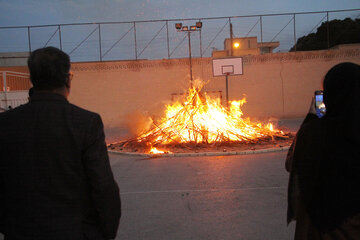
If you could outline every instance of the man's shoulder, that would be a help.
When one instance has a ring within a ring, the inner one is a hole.
[[[24,104],[10,110],[4,111],[5,112],[0,112],[0,120],[3,119],[5,119],[13,116],[16,117],[19,113],[20,115],[22,111],[23,112],[24,109],[26,109],[28,104]]]
[[[4,120],[5,121],[10,121],[13,119],[18,119],[25,118],[28,116],[32,115],[37,112],[41,112],[45,110],[43,110],[43,106],[49,104],[48,102],[43,102],[39,104],[34,104],[28,103],[5,112],[0,113],[0,121]],[[93,119],[101,119],[100,115],[97,113],[83,108],[69,102],[64,103],[59,105],[58,104],[54,105],[51,109],[52,112],[59,112],[65,111],[69,112],[65,116],[73,115],[75,118],[83,121],[87,121]]]
[[[69,106],[74,113],[81,115],[85,117],[96,118],[100,117],[101,116],[97,113],[86,109],[78,106],[74,104],[70,103],[69,104],[68,102]]]

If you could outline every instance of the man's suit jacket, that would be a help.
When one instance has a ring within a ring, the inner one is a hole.
[[[7,239],[44,239],[48,240],[85,239],[106,239],[115,238],[121,213],[119,190],[110,167],[106,146],[102,120],[98,114],[87,111],[69,103],[63,96],[51,93],[36,93],[30,102],[14,109],[0,114],[0,207],[2,225],[1,229]]]

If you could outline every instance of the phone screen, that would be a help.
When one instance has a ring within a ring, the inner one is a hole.
[[[326,112],[325,103],[324,105],[323,98],[323,91],[315,91],[315,103],[316,113],[319,118],[323,117]]]

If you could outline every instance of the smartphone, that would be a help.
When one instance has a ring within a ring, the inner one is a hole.
[[[326,112],[326,108],[324,103],[323,100],[323,91],[319,90],[315,91],[315,103],[316,115],[320,118],[324,116]]]

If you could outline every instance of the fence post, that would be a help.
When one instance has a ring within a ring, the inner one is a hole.
[[[7,111],[8,107],[7,94],[6,76],[6,71],[4,71],[3,74],[3,79],[4,93],[5,101],[4,99],[5,104],[5,108]]]
[[[31,53],[31,43],[30,36],[31,38],[30,31],[30,27],[29,26],[27,27],[28,31],[28,41],[29,53]]]
[[[233,56],[233,31],[232,27],[231,18],[229,18],[230,35],[230,56]]]
[[[170,49],[169,44],[169,33],[168,24],[168,20],[166,20],[166,24],[167,36],[167,47],[168,55],[168,59],[170,59],[170,50],[169,47]]]
[[[137,61],[137,47],[136,32],[136,22],[133,23],[134,27],[134,35],[135,49],[135,58]]]
[[[102,56],[101,41],[101,35],[100,24],[98,24],[99,34],[99,49],[100,61],[102,61]]]
[[[261,46],[263,46],[263,38],[262,23],[262,15],[260,15],[260,27],[261,41]]]
[[[61,25],[58,25],[59,35],[59,40],[60,48],[62,51],[62,44],[61,31]]]
[[[199,38],[200,42],[200,57],[202,58],[203,57],[202,50],[202,33],[201,29],[203,28],[200,28],[199,35],[200,40]]]
[[[327,47],[329,50],[330,46],[330,42],[329,27],[329,13],[327,10]]]
[[[296,22],[295,18],[296,14],[294,13],[293,17],[294,21],[294,49],[296,53],[296,49],[297,47],[296,44],[297,46],[296,35]]]

